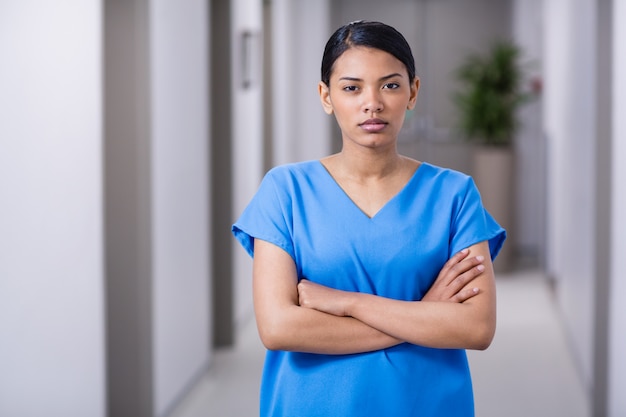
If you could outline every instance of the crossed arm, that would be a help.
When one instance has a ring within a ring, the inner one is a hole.
[[[484,349],[491,343],[495,330],[495,281],[487,243],[479,243],[455,255],[445,264],[435,282],[421,301],[408,302],[362,293],[342,291],[319,285],[304,279],[298,283],[295,264],[290,256],[277,246],[261,240],[255,240],[255,254],[253,266],[253,297],[258,329],[262,342],[268,349],[331,354],[346,354],[378,350],[406,342],[429,347],[449,348]]]

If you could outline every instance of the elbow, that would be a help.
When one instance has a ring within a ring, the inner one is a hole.
[[[281,325],[277,323],[258,323],[258,331],[260,339],[265,348],[269,350],[289,350],[286,341],[285,337],[284,332]]]
[[[495,334],[495,323],[481,323],[474,331],[472,335],[470,344],[469,349],[476,350],[486,350],[491,344],[494,338]]]
[[[493,339],[483,338],[485,339],[476,340],[470,348],[472,350],[483,351],[485,350],[490,346]]]
[[[275,332],[271,331],[265,327],[258,325],[258,331],[260,339],[265,348],[269,350],[280,350],[279,345],[280,347],[279,338],[275,334]]]
[[[259,310],[255,311],[256,324],[260,340],[266,349],[270,350],[295,351],[299,346],[299,339],[301,327],[298,322],[294,317],[295,313],[299,310],[295,310],[296,306],[289,306],[276,309],[263,311]]]
[[[279,338],[278,338],[273,335],[267,333],[263,333],[259,333],[261,341],[264,347],[269,350],[285,350]]]

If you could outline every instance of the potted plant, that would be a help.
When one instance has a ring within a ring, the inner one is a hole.
[[[474,149],[472,174],[480,191],[485,207],[503,227],[507,229],[509,236],[513,235],[514,217],[514,185],[515,161],[513,149],[513,140],[518,127],[517,112],[519,106],[528,98],[521,88],[523,72],[519,62],[520,50],[514,43],[507,41],[498,41],[492,45],[486,54],[470,54],[455,73],[462,89],[453,97],[459,113],[459,124],[460,134],[466,139],[476,144]],[[513,266],[512,244],[510,240],[504,247],[495,265],[496,269],[502,271],[508,270]]]
[[[527,99],[527,95],[522,92],[521,85],[523,73],[519,60],[520,50],[514,43],[507,41],[498,41],[491,48],[486,55],[472,54],[467,57],[457,71],[457,77],[463,89],[454,98],[460,112],[460,128],[463,135],[469,139],[488,146],[510,146],[518,125],[516,114],[518,107]]]

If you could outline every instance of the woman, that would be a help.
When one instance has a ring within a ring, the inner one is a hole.
[[[419,84],[410,47],[400,32],[382,23],[358,21],[343,26],[334,33],[325,47],[319,93],[324,111],[335,116],[342,133],[342,152],[322,159],[276,167],[266,175],[258,191],[233,228],[234,235],[253,257],[253,291],[256,319],[262,343],[268,348],[261,389],[261,416],[473,416],[472,382],[464,349],[487,349],[495,332],[495,287],[492,263],[505,238],[505,232],[484,209],[473,181],[466,175],[398,155],[396,144],[406,111],[415,107]]]

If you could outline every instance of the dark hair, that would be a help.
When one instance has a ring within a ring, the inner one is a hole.
[[[407,70],[410,81],[416,77],[415,62],[409,44],[401,33],[394,28],[381,22],[369,21],[360,20],[346,24],[335,31],[326,44],[322,60],[321,71],[321,80],[328,86],[335,61],[347,50],[353,47],[361,46],[378,49],[388,53],[392,55],[404,64]]]

